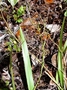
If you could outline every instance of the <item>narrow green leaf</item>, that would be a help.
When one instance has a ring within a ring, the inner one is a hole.
[[[64,14],[65,17],[67,17],[67,9]]]
[[[66,17],[64,17],[63,20],[61,29],[60,34],[60,39],[59,46],[62,51],[62,45],[63,33],[65,21]]]
[[[67,40],[66,39],[63,49],[63,51],[64,53],[67,48]]]
[[[34,86],[34,83],[32,73],[30,60],[29,55],[27,44],[25,40],[24,35],[21,28],[20,29],[20,37],[22,45],[22,51],[24,62],[25,70],[27,82],[28,88],[28,90],[33,90]],[[22,73],[23,73],[23,72],[22,71]]]

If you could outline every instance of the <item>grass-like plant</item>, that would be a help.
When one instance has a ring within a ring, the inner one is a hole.
[[[14,79],[13,69],[12,64],[12,45],[10,43],[9,47],[10,49],[10,61],[9,68],[12,80],[12,85],[13,87],[12,86],[13,90],[16,90]]]
[[[12,65],[12,49],[10,52],[10,66],[9,64],[10,68],[9,67],[10,70],[12,81],[13,90],[16,90],[14,79],[13,69],[11,68],[13,68]]]
[[[67,47],[67,40],[65,43],[63,48],[62,38],[63,40],[63,33],[65,21],[67,14],[67,10],[64,15],[64,16],[61,29],[60,33],[60,37],[59,46],[60,50],[58,49],[57,64],[58,62],[58,69],[56,73],[56,82],[57,80],[58,84],[60,84],[60,85],[63,89],[64,90],[64,80],[63,67],[63,63],[62,58],[63,60],[63,54],[65,50]],[[57,88],[60,90],[62,89]]]
[[[20,38],[22,50],[22,53],[24,61],[25,71],[26,77],[28,88],[28,90],[33,90],[34,88],[34,83],[32,73],[31,62],[30,61],[28,49],[26,41],[24,37],[24,35],[20,26]],[[22,67],[21,66],[21,68],[22,68]],[[23,73],[23,72],[22,71],[22,73]]]

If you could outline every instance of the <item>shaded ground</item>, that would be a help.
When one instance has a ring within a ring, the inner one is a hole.
[[[52,31],[47,29],[46,26],[47,25],[51,25],[49,24],[55,25],[59,25],[61,27],[62,22],[65,10],[67,10],[67,3],[63,1],[57,0],[50,4],[46,4],[48,3],[44,2],[48,0],[42,1],[44,0],[28,0],[27,2],[24,0],[20,0],[16,6],[15,5],[15,10],[22,5],[26,6],[26,10],[24,15],[20,17],[24,18],[23,19],[23,21],[20,25],[22,27],[28,46],[28,50],[29,48],[31,62],[33,74],[35,86],[37,85],[36,90],[57,90],[57,87],[48,76],[43,68],[42,75],[41,74],[41,70],[42,64],[38,63],[40,62],[42,62],[43,55],[44,54],[44,60],[46,68],[50,71],[53,76],[55,77],[56,69],[56,60],[58,49],[57,44],[58,46],[59,41],[60,29],[57,31],[52,32]],[[16,86],[16,90],[27,90],[26,77],[25,79],[24,67],[22,59],[23,59],[21,53],[22,52],[18,53],[13,52],[13,65],[14,75]],[[9,51],[8,53],[5,47],[5,42],[9,41],[10,36],[8,34],[4,39],[0,41],[0,73],[1,77],[0,78],[1,80],[3,76],[3,81],[9,81],[9,83],[8,87],[11,87],[11,80],[8,67],[9,65]],[[7,8],[5,11],[4,9],[1,15],[1,12],[0,14],[0,36],[5,35],[3,34],[7,33],[6,29],[6,25],[2,17],[2,15],[3,13],[3,15],[7,22],[9,27],[13,31],[15,35],[17,35],[17,33],[15,33],[18,29],[19,28],[19,24],[15,22],[14,18],[13,17],[12,8],[9,3],[5,1],[5,3],[8,5],[4,7],[2,5],[1,9]],[[64,30],[63,39],[63,44],[66,41],[67,37],[67,19],[66,21]],[[43,48],[43,44],[44,40],[46,44],[44,47],[44,53],[43,53],[42,46]],[[41,77],[39,83],[38,80],[40,76],[41,75]],[[1,82],[0,84],[1,86]],[[7,90],[9,90],[8,88]],[[38,61],[39,59],[39,62]],[[37,83],[38,82],[38,85]]]

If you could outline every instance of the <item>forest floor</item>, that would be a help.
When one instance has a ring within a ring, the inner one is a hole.
[[[29,52],[30,56],[32,71],[33,73],[34,83],[36,87],[36,90],[58,90],[57,86],[50,78],[47,74],[45,69],[44,67],[41,73],[42,64],[43,58],[44,60],[44,65],[49,72],[55,77],[56,76],[57,64],[57,59],[58,47],[60,35],[60,31],[64,16],[64,13],[67,9],[67,3],[63,0],[19,0],[19,1],[15,6],[13,9],[11,5],[10,4],[7,0],[3,0],[5,1],[0,4],[1,13],[0,11],[0,58],[0,88],[3,88],[1,90],[10,90],[10,87],[12,87],[11,80],[11,76],[9,70],[9,63],[10,59],[9,52],[7,49],[9,47],[5,45],[7,44],[5,43],[10,42],[10,38],[11,34],[8,34],[8,27],[9,27],[17,38],[19,35],[18,31],[20,25],[24,33],[25,38],[27,42]],[[14,73],[15,84],[16,86],[16,90],[28,90],[26,81],[24,68],[23,59],[21,52],[18,53],[18,52],[13,51],[12,60],[13,69]],[[20,6],[25,6],[25,13],[21,16],[19,17],[23,19],[24,20],[20,23],[16,22],[16,20],[14,17],[14,15],[17,13],[15,12],[14,14],[14,9],[16,12]],[[66,19],[64,28],[63,37],[63,44],[64,44],[67,38],[67,19]],[[67,53],[65,53],[63,59],[66,55],[67,57]],[[6,87],[6,84],[5,83],[9,83]],[[44,41],[45,42],[45,46],[44,43]],[[44,48],[43,47],[44,44]],[[7,89],[4,89],[5,88]]]

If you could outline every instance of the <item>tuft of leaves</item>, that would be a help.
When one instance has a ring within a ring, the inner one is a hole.
[[[23,20],[21,16],[25,14],[25,11],[26,7],[24,6],[20,6],[17,11],[15,9],[13,12],[13,16],[14,20],[18,23],[21,23]]]

